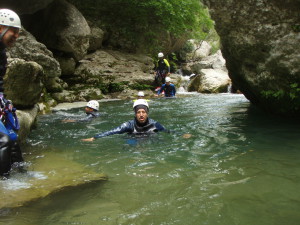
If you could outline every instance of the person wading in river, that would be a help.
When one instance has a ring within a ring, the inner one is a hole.
[[[156,96],[158,96],[164,92],[165,97],[175,97],[176,91],[175,85],[171,83],[171,79],[170,77],[166,77],[165,81],[166,81],[158,91]]]
[[[22,162],[23,160],[20,148],[17,142],[17,136],[13,131],[18,129],[18,123],[17,119],[15,115],[15,110],[12,106],[11,101],[6,100],[4,96],[3,79],[6,72],[7,61],[6,50],[7,47],[11,47],[15,42],[19,36],[19,31],[21,27],[21,22],[19,17],[16,13],[11,10],[7,9],[0,9],[0,105],[1,107],[0,112],[1,116],[0,127],[0,176],[6,176],[11,169],[11,165],[15,162]],[[6,120],[4,126],[2,120]]]
[[[165,131],[165,128],[159,123],[152,119],[148,118],[149,108],[148,102],[143,99],[139,99],[134,102],[133,107],[135,113],[135,117],[134,119],[124,123],[118,127],[109,131],[104,132],[98,134],[91,138],[83,139],[81,140],[84,141],[94,141],[95,139],[111,135],[118,134],[126,133],[131,134],[138,134],[138,135],[155,133],[161,131]]]

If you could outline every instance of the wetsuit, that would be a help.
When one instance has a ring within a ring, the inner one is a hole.
[[[157,62],[157,63],[154,69],[156,71],[155,82],[159,85],[160,85],[159,81],[160,79],[162,83],[165,83],[165,78],[168,72],[169,74],[170,72],[170,66],[168,61],[166,60],[168,59],[159,59]]]
[[[175,97],[176,91],[175,85],[173,84],[168,84],[170,85],[163,84],[161,88],[159,89],[157,94],[159,95],[160,94],[164,91],[165,97]]]
[[[98,117],[101,115],[97,112],[89,112],[91,113],[86,113],[86,117],[84,118],[79,119],[78,121],[81,122],[86,122],[90,121],[94,118]]]
[[[91,113],[87,113],[85,118],[80,119],[80,121],[89,121],[95,118],[100,116],[100,113],[96,112],[89,112]]]
[[[23,161],[23,160],[20,148],[17,142],[17,136],[14,132],[13,130],[8,130],[6,126],[8,125],[3,126],[5,125],[3,123],[0,119],[0,176],[2,175],[6,175],[9,171],[11,168],[11,164],[15,162],[19,162]],[[8,101],[4,99],[3,94],[4,90],[3,85],[3,78],[6,72],[7,60],[6,52],[4,44],[0,41],[0,98],[2,98],[4,102]],[[4,118],[8,116],[7,115],[6,112]]]
[[[143,124],[141,124],[135,119],[124,123],[118,127],[109,131],[98,134],[93,137],[95,138],[99,138],[111,135],[118,134],[126,133],[131,134],[148,134],[155,133],[159,131],[164,131],[165,129],[161,124],[152,119],[148,118],[146,122]]]

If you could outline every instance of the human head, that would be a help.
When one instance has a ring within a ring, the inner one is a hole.
[[[144,92],[140,91],[139,91],[137,95],[139,99],[145,98],[144,97]]]
[[[6,47],[10,47],[14,44],[16,40],[19,36],[19,31],[21,27],[21,22],[19,17],[14,11],[7,9],[0,9],[0,40],[5,46]]]
[[[161,52],[159,53],[158,54],[158,58],[163,58],[164,56],[165,55]]]
[[[166,77],[165,80],[165,82],[168,86],[170,84],[171,80],[171,78],[170,77]]]
[[[86,106],[87,107],[92,109],[96,111],[100,110],[99,109],[99,105],[98,101],[94,100],[92,100],[88,102]]]
[[[147,101],[143,99],[139,99],[135,101],[133,105],[133,108],[135,112],[135,116],[138,122],[141,123],[145,123],[147,121],[149,110],[149,106]]]

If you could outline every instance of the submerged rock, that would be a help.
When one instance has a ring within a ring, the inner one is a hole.
[[[0,208],[9,208],[22,206],[26,203],[46,196],[54,192],[60,191],[66,187],[73,187],[94,181],[100,181],[107,180],[107,176],[101,173],[94,172],[83,165],[68,159],[60,153],[42,153],[44,155],[31,159],[31,164],[26,173],[18,173],[16,174],[12,173],[9,179],[0,181]]]

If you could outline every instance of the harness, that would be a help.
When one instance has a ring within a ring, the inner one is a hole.
[[[146,125],[140,126],[138,122],[137,123],[136,118],[134,122],[134,127],[132,128],[134,128],[132,133],[134,134],[149,133],[156,133],[158,131],[154,123],[150,123],[148,118],[148,121],[147,119]]]
[[[11,140],[16,141],[18,136],[15,132],[16,130],[17,132],[20,128],[19,122],[16,113],[16,108],[12,108],[12,105],[10,100],[7,100],[5,103],[2,98],[0,104],[1,105],[0,118],[4,125],[6,129]]]

